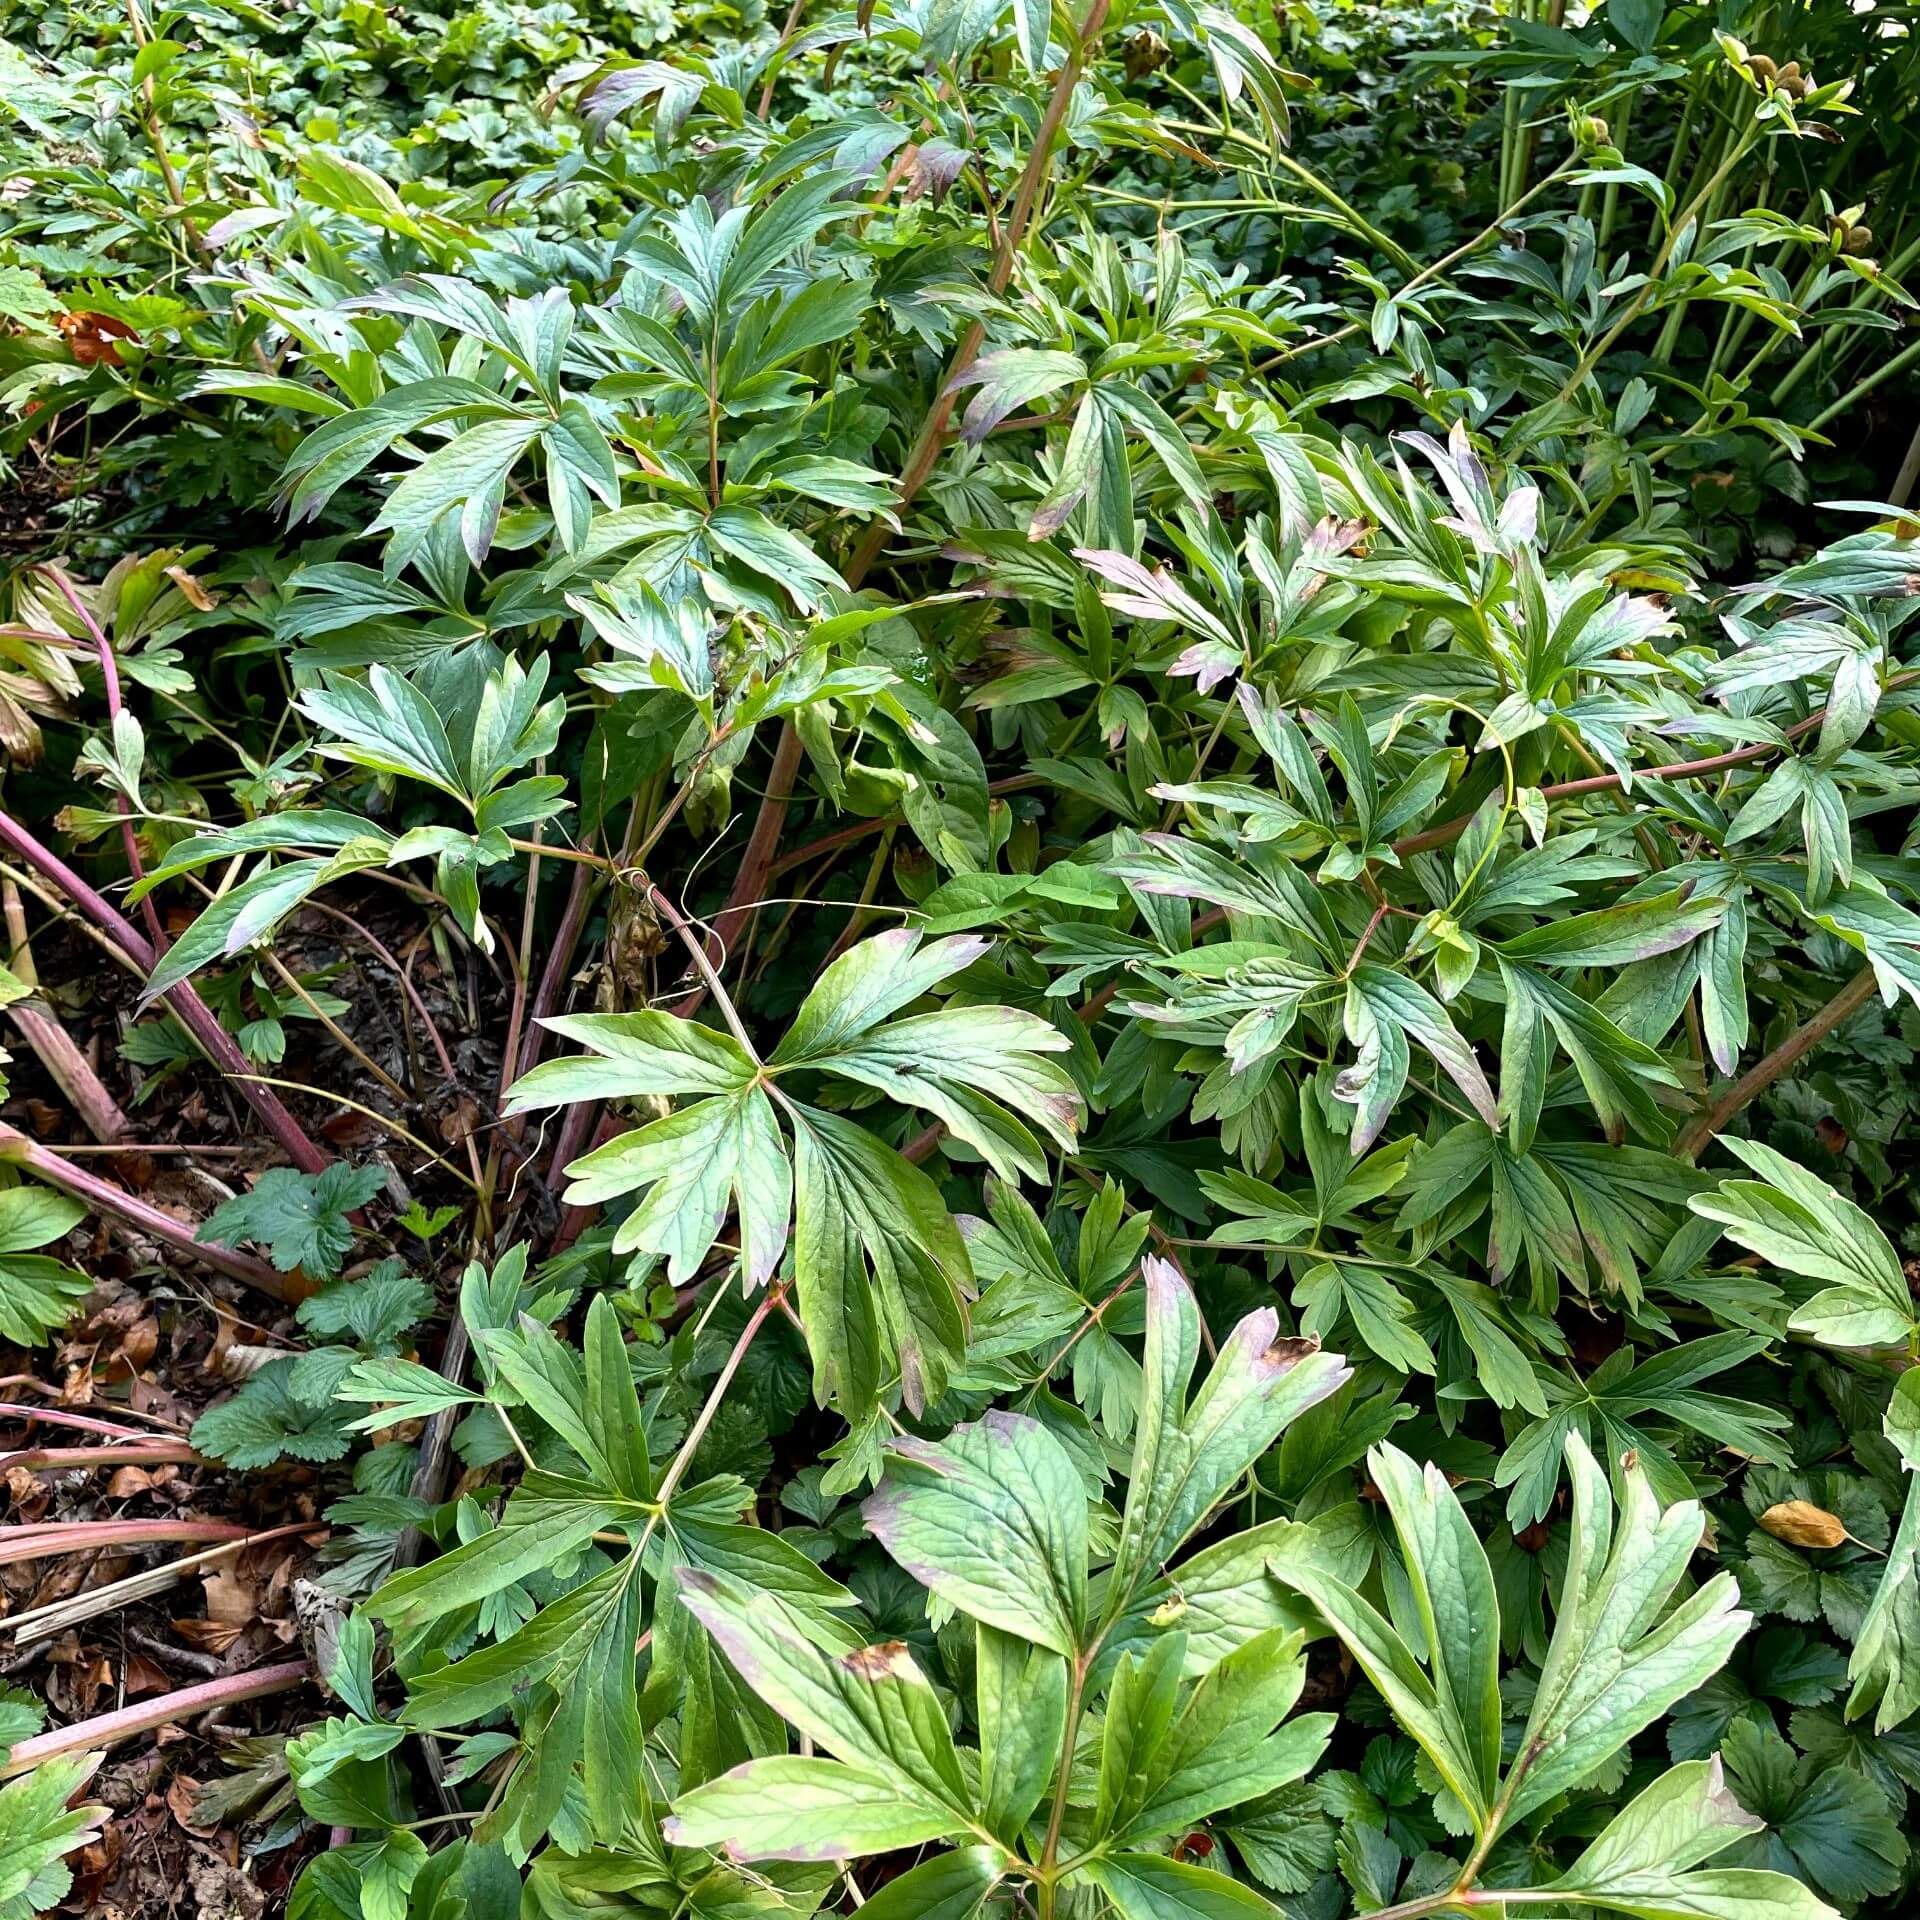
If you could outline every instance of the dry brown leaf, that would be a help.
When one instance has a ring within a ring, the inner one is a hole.
[[[124,1690],[129,1697],[165,1693],[173,1689],[176,1684],[172,1677],[153,1660],[143,1655],[133,1654],[128,1657],[123,1668],[122,1679]]]
[[[258,1597],[253,1581],[243,1578],[232,1566],[211,1568],[202,1575],[208,1621],[238,1627],[249,1626],[258,1615]]]
[[[169,1623],[180,1639],[195,1649],[217,1656],[226,1654],[247,1630],[247,1625],[191,1618],[176,1618]]]
[[[182,1828],[200,1838],[207,1838],[217,1831],[217,1826],[199,1825],[194,1816],[194,1804],[200,1789],[200,1783],[185,1772],[176,1774],[168,1786],[165,1797],[167,1806],[175,1822]]]
[[[198,611],[213,611],[219,603],[197,577],[178,565],[165,567],[164,571],[192,606]]]
[[[1844,1525],[1837,1516],[1807,1501],[1793,1500],[1774,1504],[1759,1516],[1759,1524],[1768,1534],[1793,1546],[1812,1549],[1831,1549],[1844,1543],[1849,1537]]]

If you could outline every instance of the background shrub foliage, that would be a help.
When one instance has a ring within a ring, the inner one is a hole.
[[[1920,1785],[1920,1394],[1904,1163],[1920,997],[1911,457],[1916,66],[1906,9],[1869,5],[1190,5],[1187,0],[867,0],[863,6],[200,4],[154,16],[6,0],[0,298],[10,602],[0,672],[7,870],[97,925],[146,978],[121,1043],[143,1093],[219,1065],[283,1157],[200,1230],[228,1271],[288,1276],[289,1347],[195,1427],[200,1450],[242,1468],[319,1464],[331,1490],[329,1701],[280,1758],[298,1798],[265,1840],[313,1847],[291,1899],[302,1920],[811,1914],[1159,1920],[1491,1910],[1781,1920],[1910,1902],[1909,1797]],[[463,1029],[402,1084],[339,1050],[398,980],[370,964],[352,998],[285,963],[321,909],[417,933],[467,987]],[[0,1193],[0,1335],[37,1342],[85,1290],[60,1241],[113,1187],[9,1130],[20,1182]],[[60,1898],[81,1764],[60,1760],[0,1793],[0,1902],[21,1914]],[[317,1078],[384,1122],[360,1167],[318,1145]]]

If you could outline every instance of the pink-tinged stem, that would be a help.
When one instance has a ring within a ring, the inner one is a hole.
[[[705,947],[712,966],[721,966],[736,935],[745,932],[765,890],[801,764],[802,744],[797,729],[790,719],[781,724],[764,796],[733,884],[723,908],[713,921]],[[706,998],[708,988],[702,983],[672,1009],[679,1018],[690,1018]]]
[[[306,1660],[298,1660],[204,1683],[35,1736],[17,1744],[0,1767],[0,1779],[28,1772],[48,1760],[64,1754],[104,1748],[144,1732],[214,1710],[274,1695],[305,1684],[311,1674]]]
[[[102,1144],[114,1145],[129,1131],[127,1118],[93,1069],[89,1061],[55,1018],[29,1000],[9,1007],[9,1017],[94,1139]]]
[[[594,872],[584,864],[575,864],[559,924],[528,1013],[516,1074],[525,1075],[538,1061],[545,1035],[541,1023],[556,1010],[594,895]]]
[[[1675,1158],[1691,1162],[1743,1109],[1794,1066],[1872,998],[1878,981],[1872,965],[1862,967],[1827,1003],[1741,1077],[1726,1086],[1707,1111],[1682,1129],[1670,1149]]]
[[[0,1403],[0,1417],[27,1423],[39,1423],[97,1435],[110,1439],[128,1441],[151,1440],[153,1436],[137,1429],[122,1426],[65,1409],[12,1403]]]
[[[130,1129],[129,1121],[95,1072],[92,1065],[49,1008],[30,1000],[16,1002],[8,1010],[12,1021],[98,1143],[112,1145],[123,1139]],[[38,986],[19,888],[10,874],[0,881],[0,921],[4,921],[8,964],[28,989]]]
[[[330,1163],[270,1087],[259,1084],[237,1046],[188,981],[169,990],[165,998],[217,1069],[233,1080],[255,1113],[301,1171],[315,1175]],[[144,972],[151,973],[159,958],[153,945],[127,918],[17,821],[0,811],[0,844],[41,874],[126,953]]]
[[[588,1149],[588,1127],[592,1126],[591,1147],[603,1145],[623,1130],[617,1116],[602,1115],[599,1103],[583,1103],[569,1109],[549,1168],[550,1183],[557,1184],[566,1166]],[[569,1249],[592,1222],[598,1206],[578,1207],[563,1205],[558,1225],[548,1249],[549,1257]]]
[[[182,1464],[215,1465],[184,1441],[153,1440],[85,1448],[26,1449],[0,1453],[0,1469],[18,1466],[29,1471],[89,1471],[106,1466]]]
[[[249,1538],[249,1528],[230,1522],[155,1520],[60,1523],[9,1528],[0,1538],[0,1566],[80,1552],[170,1543],[234,1541]]]
[[[97,1421],[88,1413],[69,1413],[65,1407],[24,1407],[11,1400],[0,1400],[0,1418],[16,1421],[38,1421],[42,1427],[64,1427],[78,1434],[98,1434],[107,1440],[152,1440],[153,1436],[135,1427],[115,1427],[111,1421]]]
[[[104,679],[110,720],[116,721],[124,709],[116,658],[111,642],[65,573],[57,567],[46,563],[38,569],[52,583],[82,623],[97,652]],[[123,843],[132,879],[137,883],[145,877],[129,800],[124,794],[116,793],[115,802],[121,821]],[[164,952],[167,944],[154,901],[150,895],[142,899],[143,914],[155,952]]]
[[[280,1301],[287,1297],[286,1279],[263,1261],[246,1254],[196,1241],[189,1226],[34,1142],[10,1126],[0,1122],[0,1160],[26,1167],[42,1180],[166,1244],[175,1251]]]

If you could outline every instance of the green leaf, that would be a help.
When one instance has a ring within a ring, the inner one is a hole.
[[[1387,1704],[1401,1728],[1419,1744],[1445,1784],[1472,1816],[1477,1830],[1484,1830],[1492,1815],[1480,1783],[1480,1756],[1472,1747],[1450,1698],[1443,1698],[1430,1675],[1390,1622],[1348,1583],[1283,1542],[1268,1562],[1276,1578],[1310,1598]]]
[[[1074,355],[1057,351],[1027,348],[1011,348],[984,354],[953,375],[945,391],[950,395],[970,387],[976,389],[963,417],[962,436],[968,445],[977,446],[998,423],[1023,405],[1087,377],[1086,363]]]
[[[410,1890],[429,1860],[426,1845],[419,1835],[403,1829],[390,1830],[361,1863],[359,1885],[362,1920],[407,1920]]]
[[[1009,1007],[965,1007],[895,1021],[831,1052],[814,1052],[807,1062],[934,1114],[955,1136],[975,1146],[1002,1179],[1045,1181],[1048,1167],[1036,1140],[1015,1114],[1034,1118],[1065,1153],[1073,1150],[1084,1109],[1071,1075],[1041,1055],[1071,1051],[1072,1041],[1043,1018]]]
[[[867,1527],[912,1576],[974,1619],[1070,1658],[1078,1653],[1087,1624],[1087,1500],[1077,1471],[1061,1444],[1036,1420],[996,1410],[974,1424],[957,1427],[943,1443],[899,1439],[889,1448],[887,1477],[861,1510]]]
[[[1257,1920],[1264,1915],[1269,1920],[1280,1911],[1260,1895],[1218,1873],[1152,1853],[1125,1852],[1089,1864],[1085,1875],[1112,1903],[1124,1920]]]
[[[1006,1868],[1006,1856],[992,1846],[975,1846],[938,1855],[889,1881],[860,1907],[867,1920],[971,1920],[999,1882]]]
[[[1830,1345],[1859,1346],[1905,1343],[1916,1324],[1913,1301],[1898,1257],[1870,1216],[1816,1177],[1759,1142],[1729,1138],[1722,1142],[1761,1177],[1758,1181],[1729,1180],[1714,1193],[1692,1197],[1691,1210],[1722,1225],[1729,1239],[1792,1273],[1829,1283],[1793,1315],[1790,1325]]]
[[[610,1299],[602,1293],[592,1301],[587,1316],[584,1345],[585,1375],[584,1426],[614,1491],[641,1502],[652,1496],[654,1483],[639,1398],[620,1323]]]
[[[1342,1357],[1321,1351],[1316,1341],[1281,1337],[1273,1310],[1261,1309],[1243,1319],[1220,1348],[1218,1360],[1190,1404],[1186,1396],[1199,1348],[1199,1314],[1187,1281],[1171,1263],[1150,1255],[1142,1267],[1147,1306],[1143,1396],[1121,1534],[1107,1588],[1107,1615],[1117,1618],[1136,1588],[1171,1563],[1180,1548],[1292,1419],[1337,1390],[1351,1374]]]
[[[814,1362],[816,1396],[851,1416],[866,1409],[894,1377],[909,1409],[918,1412],[940,1395],[965,1346],[965,1299],[973,1281],[963,1242],[930,1178],[852,1122],[789,1099],[785,1107],[794,1128],[794,1260],[798,1304]]]
[[[285,1458],[321,1463],[343,1457],[350,1445],[349,1431],[324,1399],[314,1405],[294,1395],[294,1361],[272,1361],[255,1372],[232,1397],[200,1415],[190,1430],[193,1447],[239,1469],[265,1468]]]
[[[1727,1789],[1718,1757],[1677,1766],[1640,1793],[1612,1821],[1566,1873],[1549,1883],[1543,1892],[1645,1920],[1829,1920],[1833,1912],[1799,1881],[1779,1873],[1738,1868],[1692,1871],[1764,1825],[1743,1809]]]
[[[320,687],[307,690],[298,702],[301,711],[324,731],[319,750],[333,758],[432,785],[456,799],[468,797],[466,772],[448,737],[445,724],[425,695],[411,682],[383,666],[374,665],[363,682],[341,674],[323,673]]]
[[[159,959],[148,978],[145,991],[149,998],[165,994],[213,961],[233,956],[268,938],[277,924],[325,883],[359,868],[384,864],[388,847],[370,840],[329,860],[299,860],[264,869],[225,892],[209,904]]]
[[[1345,1010],[1345,1031],[1358,1050],[1357,1063],[1341,1072],[1335,1083],[1336,1096],[1357,1106],[1349,1150],[1357,1157],[1374,1143],[1399,1098],[1407,1080],[1409,1037],[1431,1055],[1490,1128],[1497,1123],[1494,1093],[1470,1046],[1461,1038],[1441,1004],[1407,977],[1377,966],[1363,965],[1349,979]]]
[[[1381,1445],[1368,1455],[1370,1473],[1382,1492],[1392,1516],[1425,1641],[1425,1664],[1432,1678],[1436,1704],[1447,1721],[1449,1747],[1470,1762],[1473,1794],[1465,1803],[1481,1824],[1490,1814],[1497,1787],[1501,1736],[1501,1705],[1499,1689],[1500,1609],[1488,1559],[1445,1475],[1431,1462],[1422,1468],[1395,1447]]]
[[[265,1247],[275,1267],[285,1273],[301,1267],[313,1278],[336,1275],[355,1241],[351,1216],[384,1188],[386,1176],[380,1167],[357,1168],[338,1162],[314,1176],[279,1167],[262,1173],[252,1188],[223,1203],[201,1227],[196,1237],[204,1243],[237,1248],[245,1240]]]
[[[708,536],[719,551],[743,563],[755,573],[778,583],[804,612],[818,612],[832,597],[846,593],[845,581],[810,546],[754,508],[728,505],[713,513],[705,524]]]
[[[1300,1649],[1305,1635],[1276,1629],[1255,1637],[1219,1661],[1190,1686],[1170,1725],[1137,1756],[1111,1806],[1110,1828],[1116,1844],[1136,1846],[1190,1829],[1225,1808],[1256,1800],[1303,1777],[1321,1758],[1336,1721],[1331,1714],[1306,1714],[1280,1725],[1298,1701],[1307,1670]],[[1182,1657],[1182,1639],[1177,1633],[1161,1644],[1171,1648],[1176,1672]],[[1110,1698],[1108,1726],[1111,1740],[1116,1712]],[[1118,1698],[1121,1683],[1116,1676],[1112,1698]],[[1103,1776],[1102,1812],[1108,1805]]]
[[[592,1206],[642,1190],[646,1196],[619,1226],[614,1252],[649,1251],[665,1258],[676,1285],[691,1280],[732,1210],[738,1218],[743,1267],[750,1285],[764,1285],[777,1269],[787,1242],[793,1195],[793,1176],[770,1098],[752,1081],[740,1091],[695,1102],[633,1132],[622,1134],[567,1166],[569,1205]]]
[[[368,1351],[391,1345],[433,1311],[434,1296],[424,1282],[406,1272],[401,1260],[389,1258],[358,1277],[333,1282],[300,1303],[296,1315],[303,1328],[322,1339],[345,1339]]]
[[[1044,72],[1051,24],[1051,0],[1014,0],[1014,11],[1016,42],[1023,66],[1029,74],[1038,77]]]
[[[991,940],[976,936],[956,936],[927,942],[916,929],[899,927],[860,941],[830,963],[813,985],[771,1058],[775,1067],[809,1063],[838,1052],[973,963],[990,949]]]
[[[52,1909],[64,1901],[72,1886],[72,1874],[63,1863],[66,1856],[88,1843],[108,1816],[108,1808],[91,1803],[70,1808],[67,1803],[82,1789],[100,1763],[99,1754],[55,1756],[0,1789],[0,1915],[16,1920]]]
[[[980,1808],[987,1827],[1009,1840],[1017,1838],[1053,1779],[1066,1723],[1069,1667],[1057,1652],[982,1622],[977,1627],[975,1669],[976,1713],[981,1755]]]
[[[350,1423],[350,1430],[365,1432],[411,1420],[424,1419],[448,1408],[476,1403],[479,1396],[431,1368],[397,1356],[359,1361],[335,1390],[336,1400],[378,1403],[377,1409]]]
[[[368,1611],[400,1633],[414,1631],[459,1608],[474,1605],[567,1557],[600,1531],[632,1517],[632,1508],[589,1484],[529,1473],[508,1503],[502,1523],[420,1567],[404,1570],[379,1587],[366,1604]],[[548,1624],[552,1609],[538,1624]]]
[[[880,1772],[962,1823],[972,1801],[940,1700],[904,1644],[887,1642],[831,1657],[812,1642],[780,1600],[723,1577],[686,1568],[679,1577],[682,1602],[716,1640],[749,1688],[802,1734],[848,1764]]]
[[[557,1017],[542,1022],[549,1030],[590,1049],[590,1054],[545,1062],[517,1080],[509,1091],[509,1113],[592,1100],[642,1098],[657,1095],[690,1096],[741,1092],[752,1080],[756,1069],[753,1059],[732,1035],[658,1010],[624,1014]]]
[[[665,1837],[674,1845],[717,1849],[738,1860],[845,1860],[945,1839],[964,1828],[957,1815],[873,1771],[826,1759],[793,1756],[755,1759],[678,1797],[673,1814],[662,1824]]]
[[[1728,911],[1726,900],[1689,898],[1681,891],[1588,913],[1569,916],[1547,922],[1500,942],[1496,950],[1508,960],[1536,965],[1574,967],[1619,967],[1682,948],[1719,925]]]
[[[1553,1634],[1537,1687],[1506,1805],[1513,1822],[1579,1784],[1663,1712],[1718,1671],[1751,1623],[1731,1573],[1719,1572],[1660,1618],[1659,1610],[1684,1577],[1705,1533],[1705,1514],[1695,1501],[1681,1501],[1662,1512],[1643,1471],[1634,1466],[1625,1473],[1626,1492],[1617,1520],[1606,1476],[1578,1436],[1568,1436],[1564,1449],[1572,1488],[1572,1530]]]
[[[62,1261],[33,1251],[62,1237],[86,1218],[86,1207],[78,1201],[36,1185],[22,1184],[0,1191],[0,1337],[24,1347],[38,1346],[49,1334],[64,1325],[93,1286],[88,1277]]]
[[[368,531],[391,533],[384,564],[390,578],[425,548],[442,516],[457,509],[460,543],[476,568],[484,562],[492,546],[504,499],[506,479],[541,429],[532,418],[511,416],[486,420],[462,432],[414,466],[391,492]]]
[[[1908,1371],[1897,1384],[1886,1418],[1887,1434],[1900,1451],[1907,1467],[1906,1494],[1900,1524],[1887,1551],[1886,1563],[1858,1631],[1847,1671],[1852,1687],[1845,1709],[1850,1720],[1874,1708],[1874,1730],[1882,1735],[1920,1711],[1920,1372]]]

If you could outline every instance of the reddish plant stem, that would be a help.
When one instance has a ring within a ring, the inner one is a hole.
[[[167,991],[166,1000],[218,1070],[236,1082],[243,1097],[300,1170],[314,1175],[330,1163],[269,1086],[261,1085],[230,1036],[187,981]],[[159,958],[153,946],[127,918],[12,817],[0,811],[0,844],[58,888],[144,972],[150,975]]]
[[[20,1467],[30,1471],[89,1471],[100,1467],[126,1465],[214,1464],[185,1442],[157,1439],[85,1448],[33,1448],[0,1453],[0,1469]]]
[[[13,1022],[96,1141],[110,1145],[122,1140],[131,1124],[84,1054],[51,1010],[30,999],[14,1003],[8,1010]],[[32,990],[38,983],[20,890],[11,873],[0,881],[0,918],[6,930],[5,960],[22,984]]]
[[[882,831],[906,824],[903,815],[889,814],[864,820],[822,836],[779,856],[770,866],[768,879],[776,879],[788,871],[845,848]],[[1027,772],[989,782],[987,791],[991,797],[1044,787],[1051,783],[1044,776]]]
[[[1093,0],[1057,76],[1000,237],[987,285],[994,298],[1005,294],[1050,170],[1053,150],[1081,75],[1105,28],[1110,0]],[[956,399],[954,382],[972,365],[985,339],[986,323],[979,319],[964,334],[909,452],[896,488],[895,509],[902,512],[915,499],[936,465]],[[884,520],[875,520],[856,548],[844,575],[849,586],[858,588],[885,546],[889,528]]]
[[[224,1274],[278,1301],[290,1297],[286,1278],[264,1262],[240,1252],[201,1243],[182,1222],[34,1142],[10,1126],[0,1122],[0,1159],[26,1167],[41,1179],[104,1213],[161,1241],[182,1255]]]
[[[1778,744],[1763,742],[1697,760],[1633,769],[1634,779],[1689,779],[1706,777],[1759,760],[1782,750]],[[1469,813],[1393,842],[1394,853],[1404,857],[1450,843],[1465,831],[1474,816]],[[1619,773],[1603,773],[1543,787],[1540,791],[1546,801],[1619,790],[1625,785]],[[1828,710],[1824,708],[1783,730],[1783,740],[1790,742],[1823,725]],[[1889,676],[1884,687],[1889,691],[1920,680],[1920,669]]]
[[[594,869],[581,863],[572,868],[570,887],[555,935],[529,1008],[516,1076],[524,1076],[538,1061],[544,1041],[542,1022],[556,1011],[591,906],[594,890]]]
[[[622,1129],[618,1118],[603,1114],[599,1103],[592,1101],[569,1109],[548,1168],[549,1183],[556,1185],[566,1166],[590,1146],[597,1147],[616,1137]],[[598,1207],[562,1206],[560,1218],[548,1249],[550,1257],[570,1248],[592,1222]]]
[[[30,1424],[43,1424],[122,1441],[136,1441],[152,1438],[141,1430],[122,1426],[61,1408],[24,1405],[15,1403],[0,1403],[0,1419],[8,1419]]]
[[[207,1682],[35,1736],[17,1744],[0,1767],[0,1779],[22,1774],[59,1755],[103,1748],[167,1724],[214,1710],[274,1695],[307,1683],[311,1671],[304,1659]]]
[[[987,286],[996,299],[1006,291],[1051,168],[1052,155],[1081,75],[1105,28],[1110,0],[1093,0],[1056,79],[1040,122],[1007,219],[1003,222]],[[765,887],[794,785],[801,749],[797,731],[790,719],[783,722],[766,791],[741,867],[714,930],[721,954]],[[918,495],[938,461],[956,399],[954,381],[972,365],[985,339],[984,320],[972,323],[962,337],[907,456],[895,492],[895,511],[903,511]],[[889,523],[875,519],[857,545],[842,575],[849,588],[858,590],[886,544]],[[676,1011],[684,1016],[705,997],[702,990]]]
[[[57,567],[47,563],[38,569],[64,598],[85,629],[96,651],[103,676],[110,721],[116,723],[124,709],[116,658],[112,644],[66,574]],[[121,821],[122,839],[131,878],[136,884],[145,878],[129,799],[124,793],[115,792],[115,805]],[[167,943],[153,898],[147,894],[141,902],[145,923],[156,954],[165,952]]]
[[[97,1141],[110,1146],[122,1141],[130,1123],[85,1056],[54,1017],[29,1000],[8,1007],[9,1016],[78,1117]]]
[[[709,958],[716,967],[721,964],[736,929],[743,929],[754,912],[767,883],[799,768],[803,745],[791,720],[782,722],[764,796],[734,883],[705,943]],[[672,1009],[679,1017],[690,1018],[706,998],[707,989],[703,982]]]
[[[1671,1148],[1676,1158],[1690,1160],[1749,1104],[1858,1010],[1874,993],[1877,978],[1871,965],[1862,968],[1820,1009],[1746,1073],[1726,1087],[1710,1108],[1682,1129]]]
[[[0,1540],[0,1566],[116,1547],[141,1547],[163,1543],[239,1541],[249,1537],[250,1529],[234,1523],[205,1521],[139,1520],[65,1523],[10,1528]]]
[[[537,916],[542,855],[537,850],[528,857],[519,946],[514,956],[512,997],[506,1037],[502,1050],[499,1082],[494,1104],[496,1114],[504,1107],[508,1090],[512,1083],[527,1021],[534,931]],[[543,825],[535,824],[534,844],[537,849],[542,843]],[[536,763],[539,771],[545,772],[545,758]],[[509,1137],[517,1137],[517,1130],[508,1125]]]

